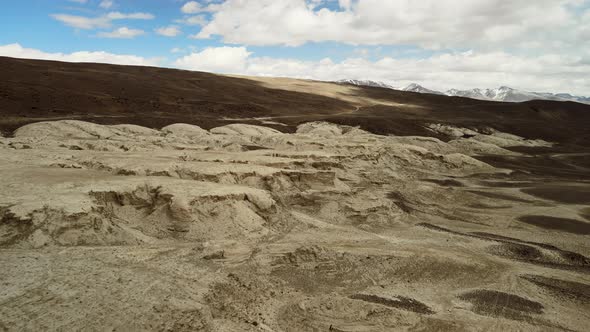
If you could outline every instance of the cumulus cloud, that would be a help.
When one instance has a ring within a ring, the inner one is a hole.
[[[154,30],[159,35],[160,35],[168,37],[174,37],[179,35],[182,33],[179,27],[177,26],[169,26],[165,27],[161,27]]]
[[[184,14],[195,14],[203,12],[213,12],[219,10],[220,6],[221,5],[217,1],[205,0],[208,4],[204,6],[200,3],[196,1],[190,1],[184,4],[180,9]]]
[[[90,52],[88,51],[83,51],[66,54],[64,53],[48,53],[40,50],[22,47],[20,44],[10,44],[6,45],[0,45],[0,56],[4,56],[18,58],[49,60],[71,62],[82,62],[105,63],[125,65],[134,65],[157,66],[162,64],[162,59],[158,58],[146,58],[133,55],[122,55],[99,51]]]
[[[416,82],[434,89],[445,90],[451,88],[496,87],[500,84],[531,91],[570,92],[584,95],[590,91],[590,63],[584,63],[579,56],[567,56],[556,54],[530,57],[513,55],[505,52],[465,52],[440,54],[424,59],[398,59],[391,57],[383,57],[375,61],[359,58],[351,58],[336,62],[328,58],[318,61],[305,61],[294,59],[263,57],[256,57],[244,47],[221,47],[206,49],[200,52],[190,54],[177,60],[174,65],[185,69],[257,76],[281,76],[325,80],[336,80],[345,78],[378,80],[397,86],[404,86],[410,83]]]
[[[114,1],[112,0],[103,0],[99,3],[99,7],[106,9],[107,9],[111,8],[114,4]]]
[[[176,23],[192,26],[202,26],[206,24],[207,20],[205,16],[203,15],[195,15],[193,16],[188,16],[181,19],[175,20]]]
[[[189,55],[182,57],[175,61],[175,65],[182,68],[201,71],[208,71],[220,73],[243,73],[248,71],[247,66],[248,58],[251,53],[244,47],[234,47],[222,46],[224,47],[211,48],[207,48],[197,53],[193,53]]]
[[[581,17],[574,9],[586,0],[548,0],[526,1],[500,0],[423,0],[419,1],[397,0],[338,0],[338,9],[330,9],[317,5],[317,1],[294,0],[227,0],[216,7],[212,19],[197,36],[204,39],[218,34],[227,43],[251,45],[283,45],[296,46],[309,42],[331,41],[363,45],[411,44],[433,49],[452,47],[468,47],[515,46],[524,41],[543,40],[556,35],[568,39],[572,30],[576,30]],[[573,44],[577,41],[567,40]]]
[[[339,6],[345,10],[350,10],[352,7],[352,0],[338,0]]]
[[[145,33],[143,30],[137,29],[133,29],[125,27],[121,27],[110,32],[101,32],[97,34],[98,37],[107,38],[130,39],[131,39],[144,34]]]
[[[52,14],[50,16],[68,26],[79,29],[90,30],[101,28],[106,28],[111,26],[113,20],[133,19],[148,20],[155,19],[154,15],[147,13],[131,13],[127,14],[118,12],[111,12],[105,15],[97,17],[89,17],[64,14]]]
[[[106,15],[106,17],[111,20],[131,19],[146,20],[150,20],[155,18],[154,14],[140,12],[127,14],[118,12],[111,12]]]
[[[181,9],[182,12],[188,14],[193,14],[201,12],[203,9],[199,3],[195,1],[189,1],[182,6]]]
[[[80,16],[64,14],[53,14],[52,17],[57,20],[68,26],[73,27],[79,29],[85,29],[89,30],[93,29],[110,27],[111,20],[105,17],[92,18]]]

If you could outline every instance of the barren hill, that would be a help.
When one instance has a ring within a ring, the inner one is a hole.
[[[75,119],[104,124],[130,123],[155,128],[178,122],[196,124],[206,129],[234,122],[248,122],[254,124],[275,121],[287,126],[266,123],[283,131],[293,131],[298,123],[318,120],[351,125],[356,125],[375,133],[405,135],[432,135],[423,129],[426,123],[445,123],[460,126],[489,126],[529,138],[539,138],[562,142],[574,142],[587,146],[590,139],[590,106],[567,102],[535,101],[516,104],[482,101],[464,98],[421,94],[374,87],[361,87],[344,84],[282,78],[239,77],[161,68],[28,60],[0,57],[0,113],[0,130],[9,132],[27,123],[48,120]]]

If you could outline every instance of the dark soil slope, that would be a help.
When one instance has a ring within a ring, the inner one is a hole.
[[[324,120],[360,126],[373,132],[403,135],[433,135],[422,127],[426,123],[435,122],[474,127],[488,126],[530,138],[538,138],[587,146],[590,139],[590,106],[571,102],[534,101],[523,103],[504,103],[481,101],[464,98],[412,93],[380,88],[363,87],[351,89],[354,93],[341,98],[315,94],[312,87],[306,93],[273,87],[258,80],[205,73],[161,68],[82,63],[68,63],[0,57],[0,131],[7,133],[27,123],[39,121],[63,119],[76,119],[105,124],[129,123],[158,128],[177,122],[192,123],[206,128],[231,123],[227,119],[244,119],[256,117],[276,117],[289,126],[277,126],[284,131],[291,131],[297,123],[314,120]],[[314,82],[301,80],[297,84],[302,86],[315,84]],[[356,97],[360,102],[353,102]]]

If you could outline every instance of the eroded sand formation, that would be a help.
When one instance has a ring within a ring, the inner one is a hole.
[[[532,183],[527,175],[492,166],[473,157],[487,155],[517,158],[522,155],[508,147],[549,147],[551,142],[527,139],[492,129],[478,130],[431,124],[428,129],[452,138],[449,142],[427,137],[378,136],[356,128],[319,122],[301,124],[295,134],[285,134],[270,128],[236,123],[207,131],[189,124],[176,124],[157,130],[131,125],[104,126],[80,121],[59,121],[30,124],[16,130],[12,138],[0,138],[0,266],[0,329],[53,330],[285,331],[494,330],[586,330],[590,323],[590,229],[587,187],[573,181]],[[569,198],[558,193],[565,187],[570,194]]]

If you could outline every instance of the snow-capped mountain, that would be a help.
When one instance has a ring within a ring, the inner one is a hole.
[[[568,94],[539,93],[533,92],[529,92],[508,87],[504,86],[494,89],[481,89],[461,90],[453,89],[449,90],[444,94],[451,96],[458,96],[476,99],[497,101],[510,102],[522,102],[532,100],[544,100],[567,101],[571,101],[583,103],[590,103],[590,98],[575,96]]]
[[[477,88],[465,90],[451,89],[444,92],[429,89],[416,83],[412,83],[402,88],[397,88],[382,82],[367,80],[342,80],[338,83],[347,83],[362,86],[380,87],[412,92],[433,94],[463,97],[482,100],[509,102],[521,102],[533,100],[542,100],[569,101],[590,104],[590,97],[578,96],[565,93],[545,93],[529,92],[504,86],[493,89],[481,89]]]
[[[575,101],[581,103],[590,104],[590,97],[576,96],[566,93],[559,93],[552,96],[556,97],[570,101]]]
[[[368,80],[342,79],[344,80],[340,80],[336,82],[339,83],[345,83],[360,86],[378,87],[383,88],[395,89],[394,87],[390,85],[383,82]]]
[[[494,89],[478,89],[478,88],[467,90],[449,89],[445,93],[425,88],[417,84],[413,83],[401,90],[423,93],[440,94],[442,95],[463,97],[482,100],[500,101],[509,102],[521,102],[536,99],[547,99],[556,100],[558,99],[548,95],[543,96],[539,94],[519,90],[504,86]]]
[[[514,89],[504,86],[494,89],[481,89],[461,90],[453,89],[449,90],[444,94],[451,96],[457,96],[484,100],[488,100],[510,102],[521,102],[536,99],[547,99],[550,97],[548,96],[543,97],[538,94]]]
[[[469,98],[476,99],[486,100],[489,99],[486,95],[486,91],[477,88],[475,89],[469,90],[465,90],[451,89],[446,92],[447,95],[452,96],[456,96]]]
[[[434,90],[428,89],[420,85],[415,83],[412,83],[407,86],[401,89],[403,91],[415,92],[419,93],[438,94],[443,95],[443,93]]]

